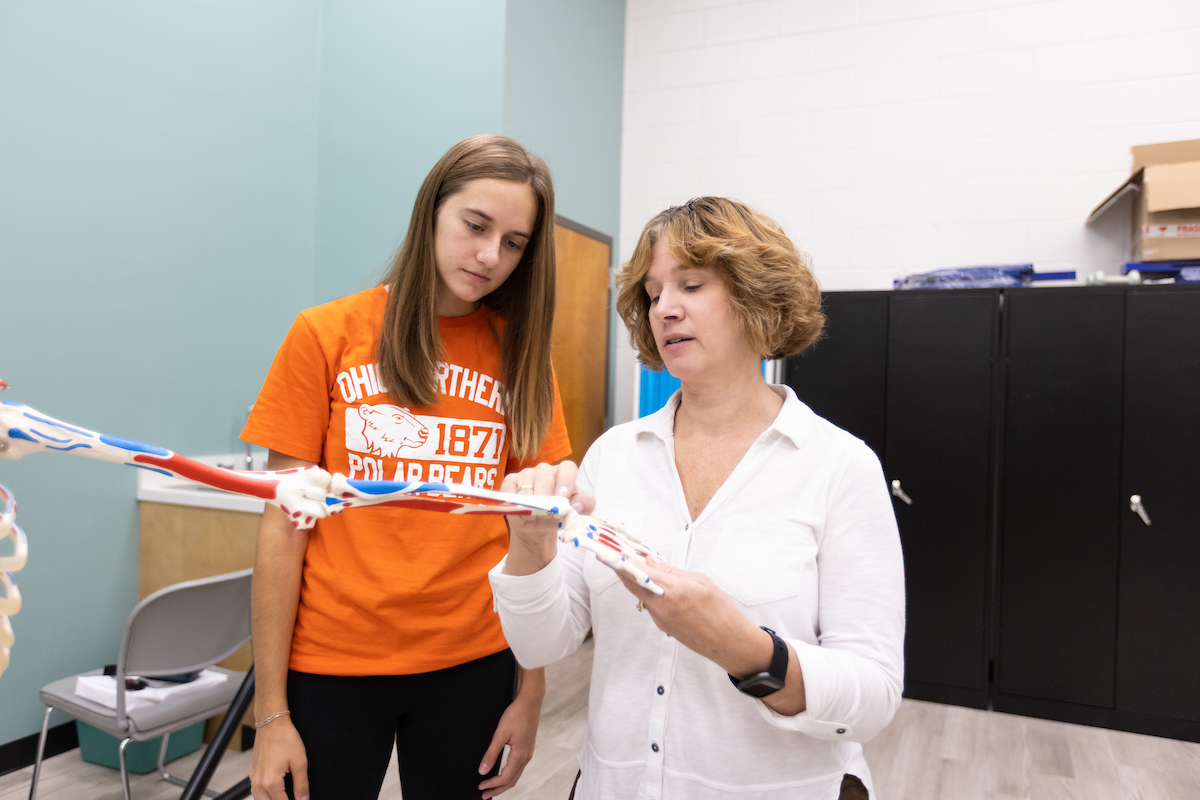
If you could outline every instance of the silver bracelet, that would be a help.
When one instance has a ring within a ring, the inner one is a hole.
[[[272,715],[261,721],[255,721],[254,723],[255,729],[260,728],[270,723],[276,719],[283,716],[290,716],[290,710],[283,710]]]

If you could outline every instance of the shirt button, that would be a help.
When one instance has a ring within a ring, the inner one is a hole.
[[[657,692],[659,695],[663,695],[665,690],[663,686],[662,687],[661,685],[657,687]]]
[[[656,753],[659,752],[659,747],[656,743],[652,743],[651,746],[652,751]]]
[[[845,728],[838,728],[836,731],[837,734],[843,734],[847,731],[846,730]]]

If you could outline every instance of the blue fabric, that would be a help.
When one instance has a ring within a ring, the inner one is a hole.
[[[662,408],[670,397],[681,385],[679,379],[673,377],[665,370],[653,371],[644,366],[640,366],[639,403],[638,417],[643,417],[653,413]]]
[[[680,380],[670,375],[666,370],[656,371],[651,370],[643,365],[639,365],[640,376],[639,381],[639,399],[638,418],[645,417],[661,409],[674,392],[679,389],[681,384]],[[765,375],[767,362],[764,360],[761,365]]]

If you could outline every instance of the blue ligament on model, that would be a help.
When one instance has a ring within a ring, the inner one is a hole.
[[[48,449],[63,452],[68,452],[78,448],[92,449],[91,445],[84,443],[77,443],[67,447],[56,447],[52,445],[42,445]]]
[[[63,444],[71,442],[69,439],[61,439],[52,437],[46,434],[40,432],[36,430],[31,429],[32,433],[45,439]]]
[[[142,452],[163,457],[168,457],[172,454],[168,450],[158,447],[130,440],[123,439],[106,435],[101,435],[100,439],[103,443],[120,448],[137,452]]]
[[[348,479],[347,483],[352,487],[366,494],[379,495],[388,494],[399,491],[407,491],[415,493],[422,492],[439,492],[453,494],[451,488],[444,483],[431,482],[419,483],[408,481],[385,481],[354,479]]]
[[[22,439],[39,444],[41,443],[20,429],[14,428],[10,428],[8,432],[8,437],[11,438]]]
[[[97,435],[93,432],[71,426],[53,419],[40,417],[26,411],[23,416],[39,422],[64,429],[74,433],[94,438]]]
[[[374,495],[382,495],[404,490],[409,488],[412,484],[410,482],[365,480],[355,479],[348,479],[347,482],[350,486],[363,493]]]

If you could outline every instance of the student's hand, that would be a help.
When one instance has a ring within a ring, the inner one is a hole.
[[[542,691],[521,691],[503,714],[495,733],[479,767],[480,774],[486,774],[501,757],[506,744],[509,748],[508,756],[499,774],[482,782],[479,786],[484,799],[495,797],[516,785],[524,769],[533,755],[544,687],[544,681]]]
[[[298,732],[287,716],[276,719],[256,731],[250,772],[251,782],[251,795],[257,800],[288,800],[284,787],[284,776],[290,772],[292,776],[293,793],[296,800],[308,800],[309,793],[306,750]]]
[[[509,554],[504,573],[514,575],[528,575],[540,571],[553,559],[557,551],[557,533],[560,525],[555,518],[547,516],[519,516],[511,515],[506,517],[510,531]],[[595,499],[590,493],[579,491],[576,485],[577,467],[573,462],[563,461],[556,465],[543,463],[517,473],[511,473],[504,478],[501,491],[520,494],[564,497],[576,512],[587,514],[595,507]]]

